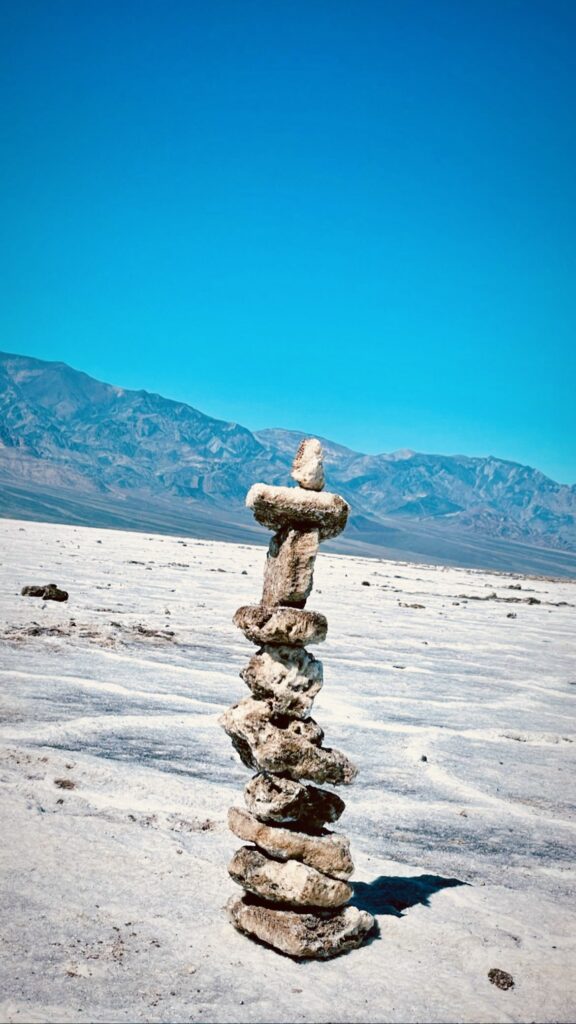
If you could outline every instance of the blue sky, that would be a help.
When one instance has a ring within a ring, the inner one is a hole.
[[[114,384],[151,389],[255,429],[270,425],[297,428],[370,452],[409,447],[420,451],[496,455],[537,466],[560,481],[576,482],[575,77],[576,3],[553,0],[259,0],[80,0],[18,0],[0,9],[0,72],[4,99],[0,140],[2,215],[0,348],[48,359],[60,359]]]

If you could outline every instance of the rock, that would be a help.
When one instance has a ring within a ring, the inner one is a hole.
[[[266,701],[247,697],[228,708],[220,717],[219,721],[226,731],[232,729],[243,736],[250,745],[255,745],[261,740],[265,742],[265,739],[278,733],[294,736],[300,742],[320,745],[324,736],[323,731],[312,718],[300,720],[281,715],[275,715],[270,704]]]
[[[68,600],[69,596],[68,592],[60,589],[54,584],[49,584],[44,586],[30,585],[24,586],[21,591],[22,596],[38,597],[44,600],[51,600],[59,602],[64,602]]]
[[[326,908],[340,907],[352,897],[352,888],[344,882],[329,877],[303,863],[293,860],[283,862],[269,858],[254,847],[244,846],[235,853],[228,867],[231,878],[248,891],[265,900],[275,903],[283,903],[300,906],[310,906]]]
[[[268,606],[282,605],[303,608],[312,588],[314,566],[319,544],[319,533],[317,529],[305,531],[285,529],[274,535],[269,546],[265,571],[262,604]]]
[[[251,486],[246,499],[246,503],[259,523],[275,531],[285,528],[304,530],[319,528],[319,540],[325,540],[337,536],[345,527],[350,507],[340,496],[326,492],[307,490],[301,488],[273,486],[258,483]]]
[[[274,716],[270,703],[250,698],[246,698],[237,704],[230,707],[219,717],[219,722],[230,737],[244,764],[248,767],[260,770],[267,766],[259,764],[260,757],[279,758],[281,749],[291,750],[293,744],[299,751],[302,745],[320,744],[323,738],[323,732],[311,718],[305,720],[289,719],[284,716]]]
[[[345,807],[345,803],[337,794],[309,785],[303,785],[293,780],[261,773],[252,778],[245,788],[244,793],[245,802],[249,810],[258,820],[269,823],[297,823],[301,828],[320,831],[325,824],[338,821]]]
[[[361,945],[375,927],[375,919],[367,912],[350,906],[338,911],[297,912],[293,910],[260,905],[252,896],[233,896],[227,903],[227,911],[231,921],[240,932],[259,940],[289,956],[301,959],[329,959]]]
[[[324,486],[323,451],[320,441],[315,438],[309,438],[301,441],[292,465],[291,477],[297,481],[302,488],[314,491],[321,491]]]
[[[218,720],[230,737],[235,748],[246,766],[256,770],[263,770],[284,775],[297,781],[304,778],[323,784],[327,783],[335,785],[351,783],[358,772],[355,767],[340,751],[319,748],[324,733],[312,719],[301,720],[275,716],[273,722],[270,706],[265,702],[246,699],[226,710]]]
[[[283,772],[289,777],[296,780],[308,779],[321,785],[326,783],[331,785],[350,784],[356,778],[358,771],[355,765],[341,752],[335,749],[308,746],[300,755],[286,752],[284,758],[279,758],[277,764],[286,766],[276,768],[268,767],[273,758],[267,756],[268,770]]]
[[[308,714],[312,706],[314,697],[322,687],[323,677],[322,663],[303,649],[284,646],[265,646],[253,656],[247,666],[239,674],[251,691],[254,698],[268,701],[274,713],[302,718]]]
[[[243,631],[245,636],[254,643],[261,645],[269,644],[297,646],[302,647],[307,644],[323,642],[327,634],[327,619],[319,613],[302,609],[283,607],[268,608],[261,605],[255,606],[243,606],[238,609],[233,618],[234,624]]]
[[[515,986],[514,980],[512,975],[500,969],[494,968],[488,971],[488,977],[491,983],[495,985],[499,988],[505,991]]]
[[[256,845],[269,856],[282,861],[293,860],[299,861],[331,877],[343,880],[349,878],[354,869],[350,854],[349,841],[346,837],[327,833],[321,836],[313,836],[305,833],[260,822],[245,809],[233,807],[228,811],[228,824],[230,829],[238,838]]]

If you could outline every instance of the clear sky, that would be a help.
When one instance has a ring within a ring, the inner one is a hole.
[[[576,2],[570,0],[46,0],[12,0],[0,8],[2,108],[1,152],[0,349],[62,361],[115,384],[153,390],[255,429],[270,425],[302,429],[371,453],[409,447],[420,451],[496,455],[537,466],[560,481],[576,482]]]

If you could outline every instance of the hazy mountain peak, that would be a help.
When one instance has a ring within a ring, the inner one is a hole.
[[[390,453],[389,458],[395,461],[399,461],[412,458],[416,453],[415,451],[407,448],[402,448]]]

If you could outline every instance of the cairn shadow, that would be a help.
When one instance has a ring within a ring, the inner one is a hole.
[[[430,897],[442,889],[470,884],[455,878],[445,878],[441,876],[424,874],[419,876],[408,877],[398,876],[380,876],[369,883],[359,882],[352,882],[353,896],[349,903],[361,910],[365,910],[374,915],[385,915],[402,917],[405,910],[418,904],[430,907]]]

